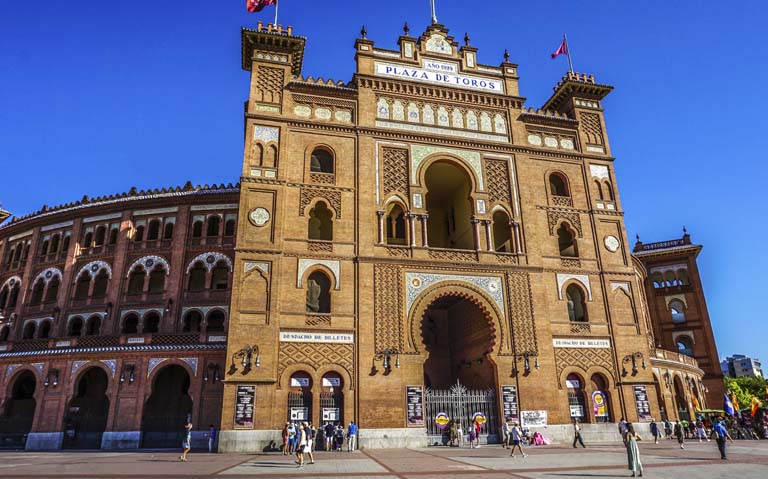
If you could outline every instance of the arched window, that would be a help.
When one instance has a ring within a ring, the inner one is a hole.
[[[664,280],[665,286],[669,287],[676,286],[677,284],[677,279],[674,272],[672,271],[667,271],[664,275]]]
[[[470,197],[472,189],[470,178],[466,170],[451,163],[440,161],[430,165],[425,173],[424,180],[428,191],[425,200],[428,217],[427,224],[429,245],[438,248],[461,249],[467,250],[475,248],[474,234],[471,219],[473,212],[473,206]]]
[[[602,184],[600,180],[594,180],[595,185],[598,193],[598,199],[600,200],[604,200],[604,196]]]
[[[0,328],[0,342],[7,342],[10,332],[10,328],[7,326],[3,326],[1,327]]]
[[[690,337],[684,336],[679,336],[676,341],[679,353],[692,357],[693,357],[693,342]]]
[[[148,225],[147,236],[147,240],[153,241],[159,239],[160,229],[160,220],[151,220]]]
[[[208,217],[207,237],[215,237],[219,235],[221,219],[218,215],[212,215]]]
[[[139,225],[135,227],[134,240],[136,242],[140,242],[144,241],[144,232],[145,228],[144,225]]]
[[[566,387],[568,395],[568,399],[571,419],[572,418],[578,419],[582,423],[586,417],[585,412],[586,399],[585,398],[584,385],[580,377],[575,374],[569,374],[566,379]]]
[[[389,206],[385,221],[386,221],[386,244],[406,245],[406,228],[405,213],[402,207],[398,203],[394,203]]]
[[[90,284],[92,278],[89,272],[86,271],[81,274],[77,281],[74,299],[85,299],[88,297]]]
[[[109,240],[108,244],[111,245],[115,245],[117,242],[119,232],[119,228],[117,227],[112,227],[110,231]]]
[[[160,266],[156,266],[150,274],[149,285],[149,294],[155,294],[162,293],[165,289],[166,272],[164,268]]]
[[[207,319],[207,333],[216,332],[225,332],[225,314],[219,310],[215,310],[210,312]]]
[[[683,269],[677,271],[677,276],[680,285],[690,285],[690,279],[687,270]]]
[[[187,312],[184,316],[182,323],[182,332],[189,333],[199,333],[201,330],[202,320],[202,316],[200,312],[195,310]]]
[[[612,185],[610,182],[606,181],[605,182],[606,199],[610,201],[615,201]]]
[[[578,248],[576,239],[576,235],[566,223],[562,223],[557,232],[559,252],[561,257],[578,257]]]
[[[165,225],[163,237],[166,241],[172,239],[174,230],[174,223],[170,222],[169,222],[165,224]]]
[[[35,282],[33,287],[32,294],[29,303],[31,305],[37,305],[42,302],[45,286],[45,281],[41,278]]]
[[[49,251],[49,242],[46,238],[46,240],[44,240],[41,246],[41,248],[40,255],[43,256],[47,255]]]
[[[101,320],[99,316],[94,315],[89,318],[87,323],[86,330],[86,336],[96,336],[100,334]]]
[[[108,285],[109,279],[109,275],[105,268],[98,272],[94,282],[93,295],[94,298],[102,298],[106,296],[107,292]]]
[[[224,236],[234,236],[236,227],[236,220],[234,219],[230,219],[226,221],[225,225],[225,229]]]
[[[7,306],[9,308],[14,308],[16,307],[19,294],[20,290],[20,286],[18,283],[11,289],[10,294]]]
[[[73,318],[69,321],[67,332],[67,336],[72,337],[77,337],[81,336],[83,328],[83,320],[80,316]]]
[[[677,300],[672,300],[669,304],[669,309],[671,313],[673,323],[683,323],[686,321],[685,312],[685,305],[681,301]]]
[[[60,281],[58,276],[54,276],[50,281],[48,285],[44,300],[47,304],[56,302],[60,285]]]
[[[104,245],[106,237],[106,228],[103,226],[99,226],[96,230],[96,232],[94,241],[94,245],[96,246],[100,246]]]
[[[317,148],[312,152],[310,162],[310,171],[313,172],[333,174],[334,172],[334,162],[333,155],[325,149]]]
[[[585,297],[582,289],[573,283],[566,288],[566,292],[569,320],[572,322],[584,322],[588,321]]]
[[[188,289],[190,291],[203,291],[206,286],[206,275],[207,271],[205,267],[202,262],[198,261],[194,265],[190,270],[189,274]]]
[[[664,286],[664,280],[662,274],[657,272],[658,273],[654,273],[651,277],[652,282],[655,289],[663,288]]]
[[[67,235],[68,236],[65,236],[63,241],[62,243],[61,254],[66,255],[68,251],[70,243],[71,236]]]
[[[0,291],[0,310],[5,309],[6,305],[9,295],[9,289],[6,285],[6,287],[3,287]]]
[[[554,196],[569,197],[570,195],[568,188],[567,180],[559,173],[552,173],[549,177],[550,194]]]
[[[161,319],[158,313],[153,311],[149,313],[144,317],[143,326],[143,334],[155,334],[159,332]]]
[[[218,290],[223,290],[228,289],[229,285],[229,268],[227,263],[222,260],[217,263],[212,272],[211,289]]]
[[[330,292],[331,282],[327,275],[319,271],[314,271],[308,278],[307,283],[306,306],[306,312],[311,313],[324,313],[326,314],[331,312],[331,303]]]
[[[123,319],[123,323],[121,331],[122,334],[137,334],[138,332],[139,317],[134,313],[130,313]]]
[[[203,222],[199,220],[193,223],[192,236],[194,238],[200,238],[202,235],[203,226]]]
[[[128,294],[139,294],[143,292],[144,284],[146,273],[143,267],[137,266],[129,275],[127,291]]]
[[[54,253],[58,252],[60,244],[60,235],[57,234],[52,237],[49,250],[49,253],[53,254]]]
[[[494,252],[512,252],[512,242],[509,216],[503,210],[497,210],[493,215],[493,226],[492,224]]]
[[[84,237],[83,242],[81,245],[83,249],[92,247],[92,242],[93,236],[91,232],[87,232]]]
[[[51,327],[51,322],[46,320],[47,321],[43,321],[40,325],[40,330],[38,336],[38,338],[42,339],[46,339],[50,337]]]
[[[311,240],[320,240],[331,241],[333,238],[333,226],[332,215],[325,202],[319,201],[312,209],[309,214],[308,227],[308,238]]]
[[[34,321],[30,321],[25,325],[23,330],[22,339],[33,339],[35,335],[36,329],[36,324]]]

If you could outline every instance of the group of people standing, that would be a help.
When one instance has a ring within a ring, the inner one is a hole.
[[[449,445],[454,446],[463,447],[465,434],[461,421],[452,420],[450,420],[446,429],[449,435]],[[470,448],[480,448],[480,436],[482,428],[482,424],[476,420],[469,425],[467,437]]]
[[[318,430],[309,422],[305,421],[297,424],[287,421],[282,430],[282,455],[297,454],[296,463],[300,466],[304,465],[304,455],[308,455],[310,460],[309,464],[314,464],[314,459],[312,452],[316,447],[318,440]],[[349,424],[345,432],[343,425],[329,422],[322,428],[325,451],[342,451],[346,439],[347,451],[352,452],[357,448],[357,426],[353,421]]]

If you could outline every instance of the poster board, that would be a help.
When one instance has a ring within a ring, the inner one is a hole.
[[[424,427],[424,413],[423,386],[418,385],[416,386],[406,386],[406,420],[407,427]]]
[[[238,385],[236,390],[235,407],[235,414],[234,427],[238,429],[253,429],[254,425],[253,418],[254,420],[255,393],[256,385]]]

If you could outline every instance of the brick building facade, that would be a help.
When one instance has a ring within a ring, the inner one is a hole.
[[[486,418],[483,440],[496,440],[503,416],[534,426],[548,424],[550,435],[564,433],[574,416],[608,439],[619,417],[635,421],[689,414],[694,397],[705,408],[704,368],[668,341],[649,287],[654,268],[630,251],[601,102],[612,89],[587,75],[568,73],[541,110],[528,108],[518,89],[518,67],[506,56],[499,65],[482,65],[468,37],[461,46],[439,23],[413,38],[406,27],[395,51],[378,47],[364,33],[355,41],[356,71],[349,83],[302,76],[305,39],[277,25],[242,30],[242,67],[252,74],[245,116],[245,144],[240,186],[137,192],[43,210],[0,227],[0,310],[0,435],[8,442],[25,440],[27,448],[89,446],[103,448],[176,445],[179,422],[191,417],[201,441],[208,423],[221,427],[221,451],[255,451],[271,445],[285,420],[358,422],[364,447],[423,445],[441,440],[432,417],[438,409],[466,423],[479,411]]]

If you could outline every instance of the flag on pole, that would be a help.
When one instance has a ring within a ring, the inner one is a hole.
[[[698,400],[696,396],[694,396],[696,395],[692,396],[694,408],[694,411],[701,411],[701,409],[702,409]]]
[[[267,6],[276,4],[277,0],[246,0],[246,7],[248,12],[251,13],[259,12]]]
[[[760,401],[755,397],[753,397],[751,403],[751,415],[754,420],[757,411],[762,405],[761,401]]]
[[[724,407],[723,405],[724,412],[732,417],[735,417],[734,405],[731,401],[727,394],[724,394]]]
[[[734,392],[731,392],[731,397],[735,411],[738,413],[740,412],[740,408],[739,403]]]
[[[560,55],[564,54],[568,56],[568,51],[567,40],[564,38],[561,43],[559,47],[551,54],[551,58],[554,59]]]

